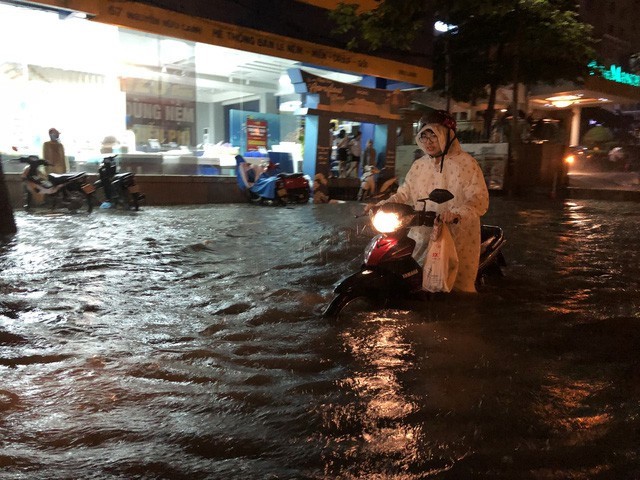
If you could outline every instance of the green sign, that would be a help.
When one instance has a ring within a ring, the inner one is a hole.
[[[637,87],[640,87],[640,75],[637,75],[622,71],[621,67],[614,64],[609,67],[608,69],[595,61],[591,61],[588,65],[590,71],[590,75],[594,75],[598,74],[608,80]]]

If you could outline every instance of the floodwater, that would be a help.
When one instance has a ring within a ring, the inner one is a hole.
[[[338,325],[330,325],[319,316],[338,280],[357,268],[371,232],[354,216],[362,207],[355,203],[284,208],[231,205],[183,207],[148,207],[136,213],[110,211],[56,215],[16,213],[19,234],[0,246],[0,479],[10,479],[617,479],[640,479],[640,241],[638,204],[595,201],[516,201],[495,196],[484,222],[503,226],[508,240],[506,278],[493,280],[474,298],[449,297],[411,304],[410,308],[357,315]]]

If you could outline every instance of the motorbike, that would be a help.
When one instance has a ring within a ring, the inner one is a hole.
[[[301,204],[308,203],[311,191],[308,179],[301,173],[284,173],[280,171],[279,164],[271,162],[259,163],[249,163],[240,155],[236,155],[236,175],[239,188],[246,193],[250,202],[262,205],[285,205],[289,203],[296,203]]]
[[[81,208],[83,203],[86,203],[88,213],[92,212],[94,203],[93,199],[95,187],[87,181],[87,172],[78,172],[58,174],[54,173],[45,174],[41,168],[51,164],[35,155],[19,158],[20,163],[27,163],[22,173],[22,177],[25,196],[25,208],[29,210],[37,205],[43,204],[48,205],[54,210],[59,204],[71,211],[75,211]]]
[[[359,201],[369,200],[370,201],[380,201],[387,198],[397,191],[398,185],[397,177],[385,178],[381,175],[385,168],[379,169],[372,165],[366,165],[364,169],[363,173],[360,179],[360,187],[356,199]]]
[[[365,250],[364,262],[360,270],[341,281],[335,289],[335,296],[322,314],[325,318],[336,319],[345,308],[352,303],[375,308],[383,308],[413,296],[419,298],[422,290],[423,272],[422,268],[412,256],[416,242],[407,236],[412,226],[433,226],[437,216],[435,212],[426,210],[427,202],[443,203],[452,199],[453,195],[448,190],[434,189],[427,198],[417,200],[423,204],[422,209],[415,209],[408,205],[390,202],[374,208],[370,211],[372,227],[379,232],[370,242]],[[502,269],[506,264],[502,250],[506,242],[502,229],[496,226],[482,225],[480,262],[475,284],[482,284],[486,276],[493,274],[502,276]]]
[[[116,160],[117,155],[113,155],[104,158],[98,170],[99,179],[94,182],[95,189],[102,188],[104,192],[105,202],[101,205],[106,208],[121,206],[125,209],[138,211],[140,207],[140,202],[146,197],[140,190],[135,179],[135,174],[132,172],[118,172]]]

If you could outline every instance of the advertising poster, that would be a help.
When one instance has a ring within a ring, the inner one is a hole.
[[[257,151],[261,149],[267,149],[268,123],[266,120],[261,120],[248,118],[246,121],[247,143],[247,151]]]
[[[138,144],[144,144],[153,139],[164,145],[194,145],[195,137],[195,102],[161,97],[162,96],[150,97],[127,94],[126,100],[127,128],[135,132]]]

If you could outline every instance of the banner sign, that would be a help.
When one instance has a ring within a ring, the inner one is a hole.
[[[267,149],[268,129],[268,124],[266,120],[260,120],[249,118],[247,118],[246,123],[247,146],[246,151],[257,151],[261,149]]]
[[[433,72],[429,69],[399,62],[325,46],[310,42],[277,35],[211,20],[194,17],[131,1],[113,0],[99,1],[99,11],[92,20],[157,34],[175,37],[196,42],[205,43],[313,64],[320,66],[407,82],[423,86],[431,86],[433,82]],[[54,5],[63,4],[68,2],[51,0],[40,2]]]
[[[401,116],[401,108],[409,108],[413,93],[397,90],[387,90],[370,88],[333,81],[326,78],[317,76],[300,69],[289,69],[288,72],[295,89],[296,93],[307,94],[305,107],[322,111],[336,113],[368,115],[391,120],[399,120]]]
[[[615,82],[633,86],[640,87],[640,75],[638,75],[622,71],[621,67],[614,64],[607,69],[603,65],[599,64],[595,61],[591,61],[588,65],[590,71],[590,75],[598,75],[608,80]]]
[[[92,16],[97,15],[99,11],[98,0],[47,0],[43,1],[28,1],[24,3],[48,6],[57,9],[72,12],[81,12]]]

